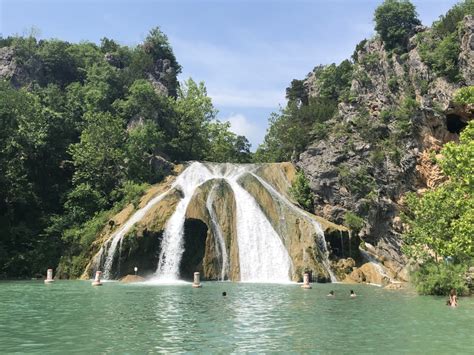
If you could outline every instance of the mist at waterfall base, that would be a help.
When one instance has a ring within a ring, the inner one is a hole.
[[[193,162],[179,175],[169,190],[153,198],[145,206],[134,213],[124,225],[115,232],[99,252],[97,257],[104,270],[104,279],[111,279],[113,264],[117,251],[121,253],[122,240],[129,230],[144,217],[148,211],[174,189],[179,189],[183,195],[174,212],[165,225],[158,264],[155,274],[149,283],[160,284],[169,284],[180,283],[179,267],[184,250],[184,228],[186,211],[196,189],[207,181],[215,179],[223,179],[229,184],[234,194],[236,203],[236,221],[240,268],[240,282],[251,282],[286,283],[290,282],[291,260],[282,240],[251,194],[240,185],[239,180],[244,174],[250,174],[256,178],[272,196],[281,200],[299,213],[303,218],[310,219],[304,212],[295,206],[268,183],[260,177],[254,174],[255,166],[251,164],[220,164]],[[212,206],[214,185],[206,202],[206,206],[212,221],[211,229],[216,247],[217,254],[220,259],[221,275],[221,280],[225,280],[228,275],[229,262],[223,237]],[[327,256],[327,249],[323,231],[317,221],[311,220],[319,239],[317,244],[325,256],[322,262],[333,282],[337,280],[331,270]]]
[[[421,297],[410,291],[392,291],[370,286],[335,284],[313,284],[313,290],[303,290],[297,285],[203,282],[203,289],[193,289],[190,285],[161,287],[113,282],[100,287],[92,287],[88,281],[58,281],[48,286],[41,281],[0,282],[0,353],[28,352],[43,353],[151,353],[166,352],[217,353],[267,352],[328,353],[387,353],[472,354],[474,314],[474,298],[460,298],[458,308],[446,307],[444,297]],[[358,295],[354,300],[349,297],[350,288]],[[335,290],[335,298],[325,297],[330,290]]]

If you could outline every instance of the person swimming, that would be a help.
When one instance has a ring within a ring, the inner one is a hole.
[[[227,295],[228,294],[224,291],[223,293],[222,291],[222,296],[226,297]]]
[[[328,297],[334,297],[335,295],[335,293],[332,289],[327,296]]]
[[[350,290],[350,297],[353,298],[357,296],[353,290]]]
[[[450,292],[448,302],[447,300],[447,305],[451,306],[452,307],[456,307],[458,306],[457,299],[457,294],[455,289],[453,287]]]

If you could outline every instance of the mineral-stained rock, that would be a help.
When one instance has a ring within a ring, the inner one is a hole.
[[[121,281],[119,282],[126,283],[131,283],[142,282],[146,280],[146,279],[140,276],[136,275],[127,275],[119,280]]]
[[[346,282],[368,283],[382,285],[388,285],[390,282],[390,278],[382,274],[375,263],[370,262],[364,264],[360,267],[353,270],[351,274],[347,275]]]
[[[222,278],[222,266],[218,242],[209,211],[207,208],[209,198],[211,198],[211,205],[216,217],[216,222],[221,231],[224,240],[229,262],[228,268],[223,275],[230,280],[237,281],[240,279],[240,273],[237,235],[235,221],[235,200],[234,195],[230,186],[225,180],[219,179],[213,179],[200,186],[195,192],[186,212],[186,219],[190,220],[192,219],[201,221],[206,224],[205,253],[202,259],[202,265],[195,270],[202,272],[203,278],[211,280],[217,280]]]

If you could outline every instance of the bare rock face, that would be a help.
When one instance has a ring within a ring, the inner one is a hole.
[[[460,67],[462,73],[467,85],[474,85],[474,20],[474,16],[471,15],[464,18],[463,25],[460,32],[461,38],[461,52],[459,57]]]
[[[205,245],[204,248],[205,252],[202,258],[200,265],[196,265],[196,271],[200,271],[205,279],[212,280],[218,280],[224,278],[237,282],[240,278],[240,273],[235,213],[236,213],[234,195],[230,186],[225,180],[218,179],[208,181],[197,189],[188,207],[186,214],[187,221],[201,221],[205,223],[206,227]],[[222,275],[222,262],[215,227],[220,228],[225,243],[226,251],[229,258],[229,263],[228,268]],[[214,222],[219,226],[214,226],[208,207],[208,198],[211,201],[210,206],[216,216]],[[188,262],[183,255],[183,263]],[[194,249],[191,254],[196,254]],[[187,230],[184,234],[188,234]]]
[[[152,72],[148,73],[148,79],[155,89],[156,93],[162,95],[167,96],[170,94],[169,89],[170,84],[172,84],[172,81],[176,80],[176,73],[175,69],[171,65],[170,59],[158,59],[155,64]]]
[[[374,263],[365,263],[360,267],[355,269],[352,273],[348,275],[345,281],[349,283],[353,282],[358,283],[367,283],[381,285],[386,285],[390,284],[390,279],[386,276],[382,275]]]
[[[463,78],[457,84],[435,74],[421,59],[415,36],[410,41],[408,54],[400,55],[386,53],[380,38],[366,41],[357,52],[350,92],[351,98],[339,103],[337,113],[328,123],[335,127],[341,127],[340,131],[334,130],[324,139],[313,142],[297,159],[296,165],[304,170],[314,194],[315,214],[338,224],[343,224],[345,215],[349,211],[363,218],[366,224],[358,234],[363,241],[374,246],[374,252],[381,264],[398,279],[403,280],[407,278],[404,266],[407,262],[401,250],[401,235],[403,231],[399,215],[403,194],[412,191],[423,191],[438,185],[446,179],[435,162],[436,157],[445,143],[458,140],[462,129],[474,116],[471,107],[458,107],[452,101],[456,90],[465,85],[473,85],[474,55],[474,16],[466,16],[462,23],[460,33],[461,51],[459,57],[459,70]],[[416,106],[410,114],[405,131],[400,131],[399,119],[393,113],[401,107],[408,97],[416,100]],[[317,96],[320,91],[314,72],[307,77],[305,84],[309,96]],[[398,139],[382,154],[380,142],[388,142],[394,135]],[[360,275],[363,270],[357,272],[357,281],[365,278]],[[418,32],[431,31],[427,28],[418,28]]]
[[[8,47],[4,47],[0,49],[0,79],[9,80],[14,87],[18,88],[22,86],[29,81],[28,74],[17,62],[13,48]]]

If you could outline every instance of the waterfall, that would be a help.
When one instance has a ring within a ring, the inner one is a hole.
[[[105,244],[104,245],[99,252],[103,255],[105,253],[104,275],[103,276],[104,279],[110,279],[114,258],[116,251],[118,245],[122,243],[122,239],[133,226],[144,217],[149,210],[156,204],[162,200],[171,189],[153,198],[142,208],[136,211],[127,221],[122,227],[111,236],[107,242],[107,248]],[[105,246],[106,248],[106,253],[105,250]]]
[[[252,196],[240,186],[237,180],[244,174],[254,169],[254,165],[211,164],[205,165],[195,161],[179,176],[175,184],[183,190],[184,196],[166,225],[156,275],[158,281],[176,281],[179,277],[179,267],[184,250],[183,246],[184,226],[186,210],[195,190],[206,181],[213,179],[224,179],[229,183],[235,195],[236,207],[237,241],[239,248],[239,254],[241,281],[254,282],[268,281],[273,282],[290,281],[290,273],[291,260],[280,238]],[[215,223],[215,215],[211,217]]]
[[[209,213],[212,225],[211,226],[213,232],[215,245],[215,249],[217,254],[218,259],[221,259],[220,268],[221,266],[221,281],[224,281],[229,269],[227,251],[221,228],[217,220],[217,216],[212,205],[214,198],[215,190],[217,185],[213,185],[206,202],[206,207]]]
[[[287,251],[282,241],[252,196],[239,185],[236,181],[231,180],[229,181],[234,193],[236,202],[236,209],[237,237],[239,249],[240,271],[241,281],[254,282],[268,281],[273,282],[285,282],[290,281],[289,273],[290,271],[291,261]]]
[[[241,178],[248,174],[258,179],[265,189],[275,198],[307,220],[313,227],[317,238],[316,242],[323,255],[321,262],[330,276],[332,281],[336,281],[329,264],[327,246],[320,224],[307,213],[298,208],[282,194],[255,173],[259,165],[245,164],[221,164],[193,162],[178,176],[169,190],[153,198],[142,208],[138,210],[111,236],[98,253],[104,266],[104,278],[110,279],[112,270],[116,268],[114,261],[119,247],[119,254],[123,238],[137,222],[141,220],[151,208],[164,198],[171,190],[176,189],[182,191],[182,197],[164,227],[160,253],[154,279],[160,282],[174,282],[178,280],[181,261],[184,251],[184,228],[186,212],[196,190],[207,181],[221,179],[227,182],[235,196],[235,212],[236,236],[239,257],[240,279],[245,282],[289,282],[292,269],[292,262],[283,240],[285,234],[284,230],[276,231],[256,200],[241,184]],[[213,206],[216,195],[217,184],[213,184],[205,202],[210,221],[209,227],[215,242],[215,254],[219,262],[220,279],[224,280],[228,276],[230,264],[226,245],[217,214]]]
[[[322,251],[323,255],[322,263],[328,273],[330,277],[331,282],[337,282],[337,279],[335,275],[330,266],[329,257],[329,252],[327,247],[327,243],[321,225],[305,212],[297,207],[283,195],[276,190],[272,185],[267,182],[262,178],[254,173],[252,174],[267,190],[273,197],[278,199],[284,202],[288,207],[294,211],[299,214],[309,222],[310,222],[314,229],[317,236],[317,241],[319,249]]]
[[[183,244],[184,228],[185,216],[188,205],[196,189],[203,183],[213,177],[209,169],[199,162],[194,162],[179,176],[173,186],[180,189],[183,192],[184,196],[178,204],[175,211],[166,224],[164,232],[156,275],[159,281],[174,281],[178,279],[179,275],[179,267],[182,255],[184,251]]]

